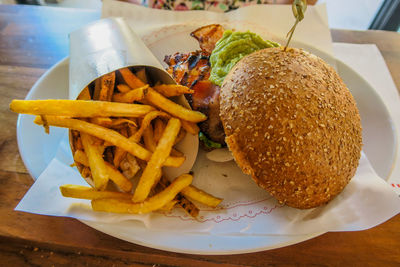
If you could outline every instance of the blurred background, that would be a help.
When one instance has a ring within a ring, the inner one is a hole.
[[[397,31],[400,32],[400,0],[308,0],[309,4],[318,4],[325,3],[327,6],[329,24],[331,28],[358,30],[364,30],[371,29]],[[37,0],[0,0],[0,4],[29,4],[73,8],[79,8],[101,10],[102,0]],[[283,4],[290,4],[291,0],[257,0],[257,2]],[[149,6],[148,1],[158,1],[156,0],[125,0],[125,2],[130,2]],[[240,0],[245,3],[252,0]],[[237,1],[235,0],[218,0],[221,1]],[[206,1],[204,0],[188,0],[191,1]],[[167,2],[172,0],[157,0]]]

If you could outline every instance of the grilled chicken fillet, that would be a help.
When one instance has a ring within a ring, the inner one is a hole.
[[[206,121],[199,123],[199,127],[204,134],[213,141],[217,142],[221,144],[225,144],[224,140],[225,135],[221,121],[219,117],[219,95],[220,87],[208,81],[210,74],[209,53],[202,51],[197,51],[185,54],[177,53],[171,56],[166,56],[164,60],[169,66],[167,70],[177,83],[188,87],[194,90],[194,92],[191,96],[189,93],[186,97],[193,110],[199,111],[205,114],[208,118]]]
[[[219,115],[219,97],[220,87],[210,82],[208,79],[210,75],[211,68],[209,60],[209,56],[214,48],[217,41],[222,37],[224,29],[221,25],[215,24],[202,27],[191,33],[192,37],[196,38],[199,42],[201,50],[188,53],[176,53],[170,56],[166,56],[164,60],[168,65],[167,70],[177,83],[188,87],[194,90],[194,94],[185,96],[192,108],[205,114],[208,118],[206,121],[199,123],[200,130],[210,139],[221,144],[225,144],[225,133]]]

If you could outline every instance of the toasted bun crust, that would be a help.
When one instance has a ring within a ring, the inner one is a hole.
[[[301,209],[316,207],[328,202],[341,192],[355,174],[359,162],[362,145],[362,135],[360,117],[353,97],[335,70],[318,57],[299,49],[290,49],[285,52],[280,48],[267,48],[251,54],[242,59],[230,72],[222,85],[220,99],[220,116],[227,136],[226,141],[237,163],[245,173],[251,175],[255,182],[283,203]]]

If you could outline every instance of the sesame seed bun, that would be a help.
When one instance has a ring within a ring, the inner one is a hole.
[[[358,166],[362,144],[362,133],[359,113],[352,95],[334,69],[316,56],[299,49],[289,49],[285,52],[280,48],[267,48],[246,56],[230,71],[221,88],[220,101],[220,115],[226,135],[226,142],[236,161],[244,173],[249,174],[258,185],[266,190],[280,202],[292,207],[303,209],[316,207],[328,202],[341,192],[354,175]]]

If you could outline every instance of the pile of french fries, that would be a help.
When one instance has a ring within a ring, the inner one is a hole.
[[[135,71],[129,68],[124,68],[98,78],[82,90],[77,100],[13,100],[9,106],[13,112],[36,115],[34,122],[49,131],[49,126],[70,128],[70,142],[75,164],[90,186],[64,185],[59,188],[63,196],[91,200],[93,210],[98,211],[141,214],[159,210],[170,210],[178,204],[189,214],[195,218],[200,211],[192,201],[198,202],[214,208],[223,200],[207,193],[191,185],[193,178],[192,174],[183,174],[172,181],[166,180],[162,170],[163,166],[180,167],[185,160],[185,155],[173,147],[184,138],[187,133],[197,135],[199,130],[197,123],[206,119],[205,114],[183,107],[168,98],[193,93],[193,91],[185,86],[160,84],[150,81],[144,67]]]

